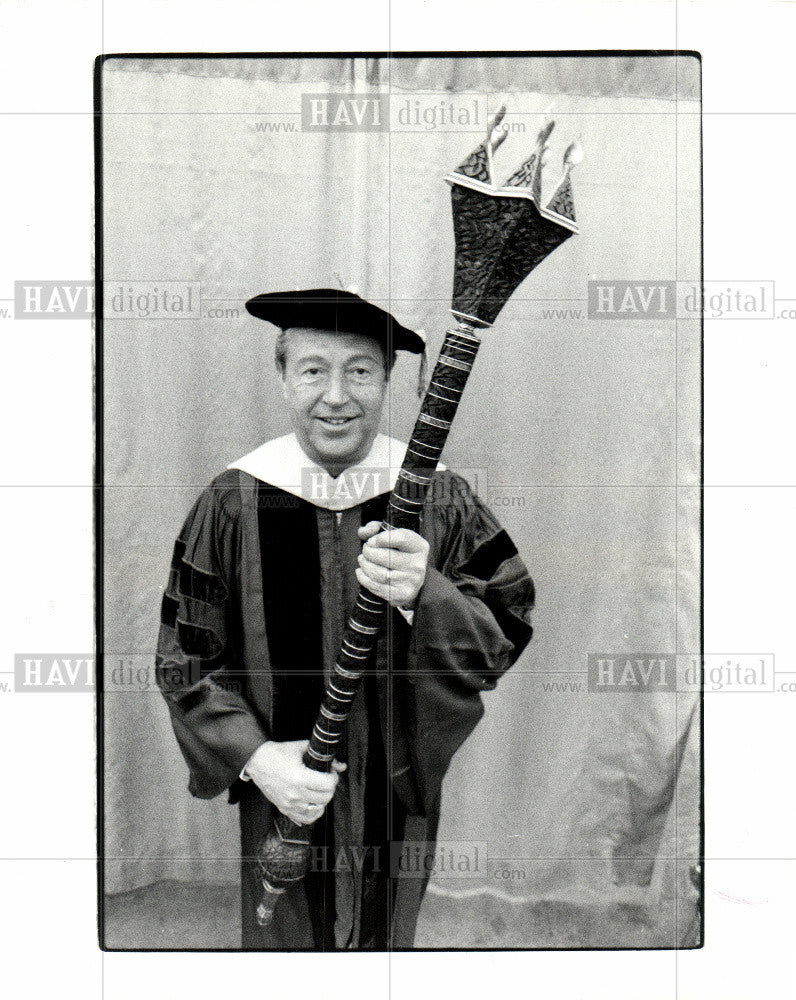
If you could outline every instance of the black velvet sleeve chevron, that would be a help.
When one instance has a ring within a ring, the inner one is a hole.
[[[195,503],[174,546],[167,587],[162,600],[160,629],[156,659],[156,679],[168,706],[175,735],[190,772],[189,789],[196,797],[212,798],[231,786],[255,750],[268,738],[264,724],[244,695],[244,679],[238,663],[235,617],[230,613],[230,600],[236,589],[235,560],[238,526],[235,514],[225,503],[224,491],[211,484]]]

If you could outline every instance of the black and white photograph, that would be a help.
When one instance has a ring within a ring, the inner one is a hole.
[[[616,53],[106,57],[97,64],[102,392],[102,942],[108,949],[397,950],[405,949],[692,948],[701,945],[700,788],[700,302],[700,59],[698,53]]]
[[[784,0],[498,0],[488,5],[461,0],[0,0],[0,425],[3,429],[0,714],[5,809],[0,829],[2,993],[101,1000],[211,1000],[266,995],[334,1000],[481,1000],[499,995],[564,1000],[790,1000],[796,990],[794,808],[796,457],[791,442],[796,296],[789,245],[796,209],[789,173],[796,145],[791,53],[796,6]]]

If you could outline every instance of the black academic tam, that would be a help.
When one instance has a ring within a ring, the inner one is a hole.
[[[370,336],[386,346],[387,350],[403,350],[421,354],[426,343],[418,333],[401,325],[389,312],[349,291],[326,288],[266,293],[258,295],[246,302],[246,310],[257,318],[265,320],[284,330],[292,328],[305,328]]]

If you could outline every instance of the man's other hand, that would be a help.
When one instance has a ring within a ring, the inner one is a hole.
[[[373,521],[357,530],[364,543],[356,573],[359,583],[373,593],[387,601],[394,607],[413,608],[426,576],[429,548],[428,542],[416,532],[408,529],[395,529],[383,530],[380,522]]]
[[[246,765],[246,772],[277,809],[297,824],[308,825],[319,819],[332,798],[339,779],[339,773],[346,769],[346,765],[333,760],[333,771],[329,773],[317,772],[306,767],[302,759],[309,740],[286,742],[269,741],[260,746]]]

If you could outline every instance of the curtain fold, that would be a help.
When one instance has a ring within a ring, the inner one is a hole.
[[[554,58],[530,54],[526,56],[468,57],[384,57],[306,58],[286,59],[275,56],[263,59],[187,57],[179,59],[127,59],[109,63],[112,70],[133,73],[170,73],[202,78],[232,78],[244,80],[264,80],[277,83],[325,83],[339,85],[362,83],[389,86],[397,90],[460,93],[469,91],[504,92],[529,92],[618,97],[627,96],[692,101],[699,100],[699,70],[697,60],[623,55],[607,55]]]

